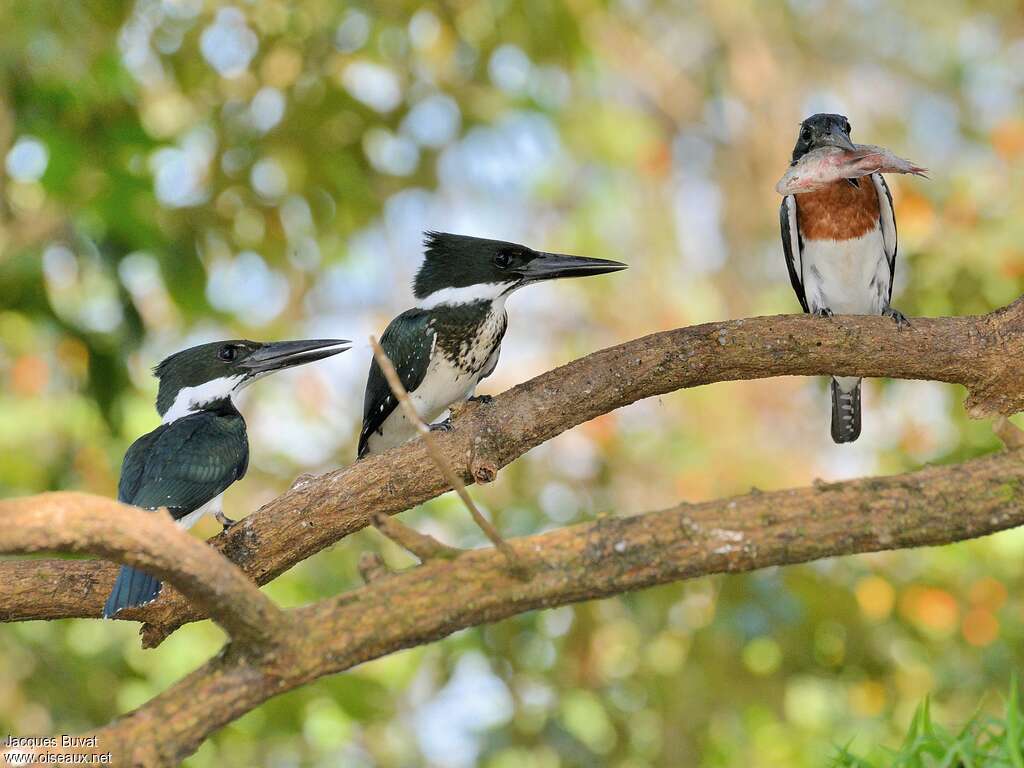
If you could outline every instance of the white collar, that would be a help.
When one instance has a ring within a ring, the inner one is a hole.
[[[246,384],[244,374],[218,378],[197,386],[180,388],[173,403],[162,416],[162,424],[169,424],[179,419],[201,410],[203,406],[215,401],[230,398],[234,404],[234,397],[241,388]]]
[[[483,301],[495,302],[499,299],[503,301],[509,292],[516,287],[516,282],[502,282],[498,283],[485,283],[455,288],[451,287],[438,290],[418,301],[417,308],[428,310],[441,306],[454,306]]]

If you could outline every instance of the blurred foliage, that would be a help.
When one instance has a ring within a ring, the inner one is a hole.
[[[929,700],[926,698],[916,711],[902,745],[895,751],[884,750],[877,763],[858,757],[845,747],[839,751],[833,764],[836,768],[874,768],[877,764],[898,768],[970,768],[977,766],[1016,768],[1024,765],[1024,718],[1021,713],[1017,675],[1013,675],[1004,716],[980,715],[973,717],[956,732],[948,731],[932,719]]]
[[[620,275],[532,289],[514,297],[502,361],[486,389],[494,392],[596,348],[663,328],[729,317],[796,311],[778,243],[776,181],[785,168],[799,119],[816,110],[848,113],[856,140],[881,143],[933,169],[931,181],[892,179],[901,239],[895,304],[910,315],[991,311],[1024,291],[1024,74],[1024,17],[1010,0],[713,2],[551,0],[362,4],[316,0],[14,1],[0,7],[0,432],[0,497],[66,487],[113,495],[123,449],[157,422],[149,369],[167,353],[208,338],[331,336],[363,339],[408,305],[422,229],[449,229],[628,261],[634,268]],[[967,723],[984,694],[1002,691],[1024,658],[1024,533],[1014,532],[945,548],[873,555],[668,586],[615,599],[524,616],[389,657],[276,699],[215,735],[188,763],[197,766],[483,766],[490,768],[821,765],[852,739],[855,753],[900,744],[924,695],[942,723]],[[871,382],[866,388],[864,435],[851,447],[829,442],[827,396],[819,380],[780,379],[723,384],[646,401],[593,421],[531,452],[474,495],[510,535],[718,496],[962,460],[998,448],[987,423],[967,422],[955,388],[923,382]],[[147,700],[216,651],[222,636],[211,624],[190,625],[156,651],[140,651],[134,627],[120,622],[68,621],[0,626],[0,734],[88,729]],[[351,461],[369,352],[363,349],[259,383],[244,406],[254,447],[250,474],[227,493],[227,513],[237,518],[283,490],[295,475]],[[364,531],[279,578],[267,591],[285,606],[310,602],[352,587],[359,552],[378,549],[397,567],[411,560]],[[457,502],[444,498],[406,515],[407,520],[455,544],[483,544]]]

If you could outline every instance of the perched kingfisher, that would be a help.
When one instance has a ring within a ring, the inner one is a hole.
[[[261,343],[242,339],[204,344],[181,351],[163,360],[154,371],[159,383],[156,405],[163,424],[134,442],[127,451],[122,464],[118,493],[119,501],[149,510],[166,508],[179,525],[188,529],[206,513],[212,513],[225,529],[234,523],[221,510],[222,493],[247,471],[249,451],[245,423],[235,404],[235,397],[245,386],[265,375],[297,365],[322,359],[349,349],[347,340],[314,340]],[[143,605],[157,598],[162,582],[143,572],[127,566],[121,568],[104,608],[104,618],[113,617],[122,608]]]
[[[419,305],[399,315],[388,325],[379,342],[394,365],[420,417],[429,425],[451,406],[472,397],[478,382],[492,373],[498,361],[502,339],[507,327],[505,300],[516,289],[545,280],[601,274],[625,269],[627,265],[614,261],[542,252],[515,243],[430,231],[425,235],[425,257],[412,286]],[[363,423],[358,446],[358,457],[381,452],[415,437],[417,429],[406,419],[375,360],[370,367],[365,393]],[[449,419],[431,429],[449,429]]]
[[[900,329],[908,323],[905,316],[890,305],[893,286],[897,248],[897,234],[891,194],[881,173],[874,173],[867,177],[837,181],[818,191],[785,196],[780,209],[781,236],[791,283],[804,311],[823,317],[839,314],[878,314],[891,317]],[[861,379],[854,377],[833,377],[831,381],[832,414],[831,435],[836,444],[857,440],[861,430]],[[851,127],[847,117],[836,114],[816,114],[803,121],[792,157],[793,164],[810,151],[827,146],[856,149],[850,137]]]

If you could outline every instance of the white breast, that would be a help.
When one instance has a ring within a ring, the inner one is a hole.
[[[427,371],[421,384],[409,394],[418,416],[427,424],[434,423],[452,406],[472,396],[481,377],[492,370],[501,346],[494,342],[500,334],[504,318],[504,301],[497,301],[469,346],[464,345],[459,351],[460,360],[472,362],[471,371],[458,366],[446,356],[439,345],[435,343]],[[399,405],[380,427],[380,434],[374,433],[367,439],[370,453],[377,453],[403,443],[415,437],[416,431]]]
[[[429,424],[442,415],[451,405],[463,401],[471,395],[479,379],[479,374],[470,372],[457,368],[441,354],[434,354],[422,384],[410,396],[420,417]]]
[[[223,492],[212,499],[205,504],[175,521],[178,526],[187,530],[194,526],[204,515],[208,514],[215,515],[222,510],[223,498]]]
[[[805,240],[801,254],[802,266],[802,280],[808,303],[812,311],[827,308],[838,314],[881,314],[884,303],[881,297],[887,294],[887,287],[891,281],[881,229],[877,226],[861,237],[842,241],[828,240]]]

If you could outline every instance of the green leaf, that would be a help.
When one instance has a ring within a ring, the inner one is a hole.
[[[1019,685],[1016,673],[1011,675],[1009,700],[1007,705],[1006,724],[1004,744],[1006,750],[1014,768],[1024,768],[1024,756],[1021,751],[1022,731],[1021,714],[1019,698]]]

